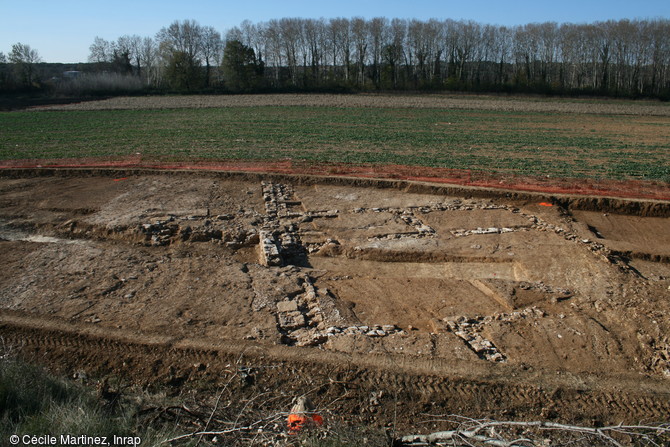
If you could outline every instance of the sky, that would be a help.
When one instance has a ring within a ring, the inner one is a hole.
[[[90,47],[96,36],[112,41],[123,35],[154,36],[162,28],[177,20],[193,19],[204,26],[212,26],[224,35],[226,31],[246,20],[256,23],[286,17],[314,18],[359,17],[369,18],[378,17],[427,20],[431,18],[441,19],[472,20],[484,24],[511,26],[550,21],[561,23],[589,23],[600,21],[626,19],[670,19],[670,0],[472,0],[338,0],[326,2],[315,0],[246,0],[194,0],[184,1],[162,0],[116,0],[112,2],[97,0],[0,0],[0,52],[8,55],[13,44],[20,42],[36,49],[44,62],[74,63],[87,61]]]

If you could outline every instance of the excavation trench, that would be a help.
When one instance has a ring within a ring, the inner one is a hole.
[[[136,383],[176,386],[220,386],[240,367],[255,371],[253,384],[239,382],[239,393],[314,391],[313,400],[359,420],[383,425],[395,410],[411,419],[421,413],[534,418],[539,414],[563,421],[601,421],[605,423],[666,418],[669,410],[670,334],[668,203],[537,196],[392,182],[218,173],[163,173],[152,171],[22,171],[0,174],[0,336],[22,354],[71,375],[80,369],[93,376],[117,375]]]

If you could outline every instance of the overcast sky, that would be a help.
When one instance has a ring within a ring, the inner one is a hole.
[[[356,17],[370,18],[375,17],[397,18],[473,20],[482,24],[513,25],[548,21],[578,23],[588,23],[613,19],[639,19],[670,18],[670,0],[507,0],[448,0],[438,1],[416,0],[337,0],[333,1],[303,0],[258,0],[254,1],[202,0],[181,1],[165,0],[116,0],[112,2],[97,0],[0,0],[0,52],[9,54],[12,44],[19,42],[29,45],[38,51],[43,61],[72,63],[87,61],[90,46],[96,36],[112,41],[123,35],[155,36],[156,32],[176,20],[194,19],[202,25],[212,26],[222,33],[248,19],[255,23],[285,17],[317,18]]]

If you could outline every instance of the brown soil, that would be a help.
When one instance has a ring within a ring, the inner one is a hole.
[[[95,376],[114,374],[137,384],[221,385],[241,368],[253,373],[253,380],[237,384],[240,393],[310,394],[316,404],[351,420],[416,430],[419,415],[456,413],[472,417],[539,418],[592,424],[667,420],[670,409],[670,203],[664,202],[540,195],[394,181],[207,172],[157,172],[134,170],[0,170],[0,337],[25,355],[69,374],[79,371]]]
[[[667,182],[630,180],[626,181],[599,179],[575,179],[517,176],[512,175],[443,168],[397,165],[363,165],[327,163],[295,162],[290,160],[268,161],[253,160],[249,161],[234,160],[165,162],[153,159],[145,160],[140,156],[120,158],[89,158],[22,160],[0,160],[0,169],[18,170],[40,168],[71,168],[83,170],[95,170],[99,168],[132,168],[136,171],[157,169],[165,170],[212,171],[229,171],[241,173],[266,173],[305,176],[326,176],[330,178],[343,177],[342,181],[358,183],[372,179],[365,184],[375,184],[376,179],[386,180],[391,179],[403,181],[438,183],[448,185],[454,185],[453,190],[458,191],[460,185],[465,187],[469,194],[473,194],[479,188],[484,188],[480,195],[487,198],[493,189],[496,194],[517,195],[524,192],[536,192],[551,196],[558,194],[566,195],[603,196],[639,199],[670,200],[670,186]],[[607,204],[597,203],[597,209]]]
[[[670,129],[667,125],[667,118],[647,116],[622,116],[614,120],[611,115],[607,116],[590,116],[587,122],[582,115],[565,116],[560,120],[554,120],[542,123],[527,123],[519,124],[519,128],[539,130],[549,130],[562,133],[566,135],[588,136],[598,132],[607,134],[611,139],[632,145],[638,143],[665,146],[670,138]],[[632,147],[629,151],[635,151]]]
[[[628,101],[580,99],[553,100],[489,95],[465,95],[443,94],[426,95],[370,94],[267,94],[263,95],[162,96],[140,97],[119,97],[96,101],[91,101],[72,104],[44,106],[40,107],[55,110],[99,110],[124,109],[204,108],[231,107],[286,106],[364,107],[430,108],[486,110],[524,112],[560,112],[586,114],[640,115],[649,116],[670,116],[670,105],[655,101]]]

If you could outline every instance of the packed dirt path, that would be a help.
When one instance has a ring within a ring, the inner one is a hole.
[[[239,393],[313,394],[313,401],[359,420],[384,425],[401,415],[410,428],[420,414],[463,414],[470,417],[540,418],[592,424],[667,420],[670,407],[670,203],[491,191],[408,182],[279,175],[133,170],[3,170],[0,174],[0,334],[5,345],[67,374],[115,375],[139,384],[226,384],[231,374],[246,374]]]

